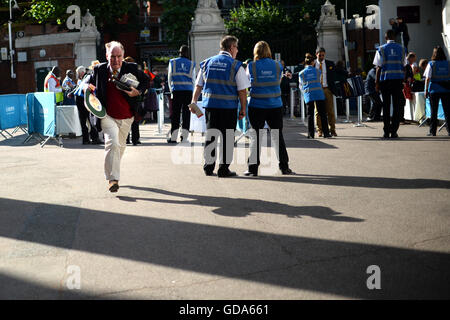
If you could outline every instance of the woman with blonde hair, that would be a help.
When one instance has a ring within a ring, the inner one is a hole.
[[[248,170],[243,174],[247,176],[257,176],[260,163],[260,138],[266,122],[270,128],[273,146],[278,146],[276,152],[279,163],[279,168],[282,174],[291,174],[293,173],[288,164],[289,160],[282,132],[283,124],[283,113],[280,84],[282,72],[283,68],[279,62],[272,59],[272,54],[268,43],[264,41],[259,41],[254,48],[254,60],[248,63],[247,72],[251,82],[250,95],[250,101],[248,107],[248,115],[251,126],[250,135],[251,139],[250,154],[248,161]]]
[[[328,123],[325,105],[325,95],[320,80],[321,75],[319,70],[314,67],[316,57],[311,54],[307,53],[305,57],[305,69],[299,73],[300,89],[302,90],[304,98],[308,108],[308,138],[313,140],[315,131],[314,124],[314,107],[316,106],[322,125],[324,138],[331,138],[328,127]]]

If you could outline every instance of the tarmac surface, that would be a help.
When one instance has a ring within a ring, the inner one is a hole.
[[[140,125],[142,145],[127,147],[123,158],[119,193],[109,193],[103,172],[104,146],[83,146],[80,138],[63,140],[64,148],[51,141],[42,149],[36,142],[21,144],[27,135],[17,133],[9,140],[0,139],[0,299],[357,299],[450,299],[450,138],[443,129],[436,137],[425,137],[428,129],[414,124],[402,125],[399,130],[400,140],[381,140],[383,123],[368,123],[366,128],[344,123],[337,123],[338,138],[306,140],[306,128],[298,120],[285,119],[285,138],[294,175],[284,176],[266,164],[259,177],[249,178],[244,176],[248,151],[245,138],[239,141],[231,169],[239,174],[233,178],[206,177],[202,169],[202,136],[197,133],[191,138],[192,144],[168,145],[155,124]]]

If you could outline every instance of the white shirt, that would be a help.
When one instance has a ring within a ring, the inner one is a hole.
[[[168,68],[168,73],[167,84],[168,82],[170,92],[172,93],[172,86],[170,85],[172,80],[172,65],[173,64],[169,63]],[[195,68],[192,68],[192,82],[194,86],[194,80],[196,77],[196,73]],[[193,63],[195,62],[190,61]]]
[[[327,70],[325,60],[323,60],[322,63],[322,86],[323,88],[328,87],[327,76]],[[315,68],[320,71],[320,64],[321,64],[318,59],[317,59],[315,63]]]
[[[431,64],[428,64],[424,72],[423,77],[428,79],[432,77],[432,69],[430,65]]]
[[[383,63],[383,60],[379,51],[377,50],[373,61],[373,65],[380,67],[382,67]],[[406,57],[403,57],[402,60],[403,67],[404,66],[407,64]],[[393,40],[388,40],[387,43],[395,43],[395,41]]]
[[[240,91],[248,88],[252,86],[249,79],[246,74],[244,68],[240,67],[235,77],[237,86],[237,90]],[[196,86],[198,86],[203,87],[204,83],[203,79],[202,72],[200,71],[197,76],[196,82]],[[231,56],[232,58],[231,54],[225,51],[220,51],[219,54]]]

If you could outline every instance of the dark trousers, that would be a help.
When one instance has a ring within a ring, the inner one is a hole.
[[[86,123],[86,122],[89,118],[89,112],[84,105],[84,98],[79,96],[76,96],[76,103],[78,111],[79,118],[82,131],[82,136],[83,142],[89,142],[91,137],[92,141],[97,141],[99,138],[98,132],[96,126],[91,124],[91,128],[90,133]]]
[[[325,105],[325,101],[323,100],[319,100],[315,101],[311,101],[307,103],[308,113],[307,117],[308,123],[308,136],[314,138],[315,130],[314,121],[315,117],[314,108],[316,107],[320,118],[321,120],[323,132],[324,136],[328,136],[330,134],[329,132],[327,115]]]
[[[381,112],[383,105],[383,103],[381,99],[379,94],[375,92],[368,95],[369,98],[371,102],[371,105],[369,113],[369,118],[377,120],[380,120],[381,118]]]
[[[131,126],[131,140],[133,144],[135,144],[139,141],[140,137],[139,124],[140,121],[138,121],[134,120]],[[128,134],[127,139],[127,143],[131,142],[130,141],[130,134]],[[136,117],[135,118],[136,120]]]
[[[438,122],[437,117],[439,104],[439,100],[441,100],[445,118],[447,131],[450,135],[450,126],[449,122],[450,118],[450,93],[430,93],[431,116],[430,133],[435,135],[437,131],[437,126]]]
[[[249,160],[249,171],[253,172],[257,172],[260,161],[261,137],[266,121],[272,133],[272,130],[278,129],[278,137],[272,134],[272,145],[276,141],[275,145],[279,144],[276,153],[278,157],[279,164],[279,168],[283,170],[289,168],[288,164],[289,160],[282,131],[283,127],[283,107],[266,109],[250,107],[248,109],[250,123],[252,128],[252,132],[251,136],[252,140],[252,148]],[[254,157],[256,152],[256,164]]]
[[[179,129],[180,125],[180,113],[182,120],[182,128],[185,134],[189,131],[190,123],[190,119],[191,113],[188,107],[191,101],[192,97],[192,91],[177,90],[179,91],[173,91],[172,113],[171,116],[171,136],[175,130]],[[176,137],[173,137],[173,140],[176,140]]]
[[[380,83],[380,89],[382,94],[383,104],[383,118],[384,126],[383,130],[385,135],[396,134],[399,127],[400,117],[400,108],[404,107],[404,105],[401,105],[403,92],[402,94],[403,85],[402,80],[385,80]],[[393,105],[393,115],[391,120],[390,114],[390,110],[391,100]]]
[[[234,133],[237,122],[237,109],[205,108],[206,125],[207,129],[206,134],[204,154],[205,163],[203,168],[205,172],[211,173],[214,169],[217,155],[216,155],[218,133],[220,132],[221,140],[221,160],[219,166],[219,172],[226,172],[233,158],[234,144]],[[216,146],[210,146],[213,142]],[[227,138],[227,132],[229,136]]]

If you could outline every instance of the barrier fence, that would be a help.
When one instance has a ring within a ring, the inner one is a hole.
[[[26,95],[22,94],[9,94],[7,95],[0,95],[0,134],[5,138],[12,137],[19,129],[27,133],[26,129],[27,123],[27,110]],[[12,134],[7,130],[13,129]]]

